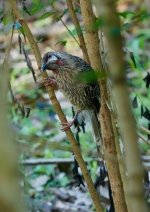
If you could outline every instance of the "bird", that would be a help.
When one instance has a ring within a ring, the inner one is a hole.
[[[100,88],[97,79],[91,80],[87,80],[89,76],[94,76],[95,73],[91,66],[81,58],[77,56],[64,52],[48,52],[43,55],[42,62],[41,71],[49,71],[49,70],[53,72],[53,78],[46,78],[46,85],[50,85],[60,90],[76,109],[76,113],[72,121],[67,123],[62,123],[62,130],[66,131],[73,125],[79,114],[83,111],[88,111],[90,116],[94,134],[98,149],[100,148],[102,140],[101,137],[100,123],[98,117],[100,110]]]

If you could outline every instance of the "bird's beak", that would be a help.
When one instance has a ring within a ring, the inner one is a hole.
[[[47,64],[42,64],[41,69],[42,73],[43,72],[47,69]]]

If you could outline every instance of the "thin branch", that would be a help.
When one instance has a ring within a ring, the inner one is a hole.
[[[67,30],[69,33],[73,38],[80,48],[80,43],[79,42],[76,38],[68,27],[62,19],[62,18],[59,19],[63,25]],[[53,4],[52,6],[53,8],[56,13],[57,13],[58,9],[57,10]]]
[[[74,138],[73,134],[70,129],[66,131],[66,133],[67,137],[71,144],[74,154],[79,166],[80,166],[83,176],[86,182],[92,199],[97,212],[102,212],[102,208],[100,204],[100,199],[97,193],[91,178],[88,171],[85,163],[81,154],[80,149],[75,139]],[[22,26],[25,33],[27,37],[36,59],[38,66],[39,70],[41,70],[41,55],[37,44],[25,20],[23,19],[22,18],[19,11],[15,0],[9,0],[9,4],[11,5],[13,12],[16,18],[20,23]],[[48,93],[50,99],[61,122],[63,123],[67,122],[66,118],[57,99],[53,89],[51,88],[53,87],[47,86],[46,89]],[[43,73],[42,71],[42,78],[44,79],[48,77],[47,73],[45,72]]]
[[[41,159],[32,158],[34,159],[26,159],[21,161],[21,164],[24,165],[28,166],[37,165],[41,165],[56,164],[61,164],[68,163],[66,164],[70,163],[68,164],[74,163],[74,158],[65,158],[67,159],[63,158],[59,158],[47,159],[39,158]],[[94,160],[93,159],[89,159],[84,162],[88,163],[86,162],[91,162]],[[99,161],[96,159],[95,158],[94,161]]]
[[[73,0],[67,0],[68,9],[73,23],[77,32],[78,38],[80,43],[80,47],[82,50],[84,58],[87,63],[90,63],[88,55],[86,46],[82,31],[82,29],[81,28],[76,14],[75,11],[72,1]]]
[[[150,135],[150,131],[144,127],[140,127],[140,130],[145,133],[149,135]]]
[[[79,42],[76,38],[68,27],[62,19],[60,19],[60,20],[69,33],[74,39],[80,48],[80,43]]]

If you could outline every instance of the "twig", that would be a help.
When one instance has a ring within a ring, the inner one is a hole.
[[[150,135],[150,131],[144,127],[140,127],[140,130],[145,133],[149,135]]]
[[[142,136],[139,132],[138,134],[138,137],[144,142],[148,145],[150,145],[150,141],[144,138],[143,135]]]
[[[80,48],[80,43],[79,42],[76,38],[68,27],[62,19],[62,18],[59,19],[63,25],[67,30],[69,33],[73,38]],[[52,6],[55,12],[56,11],[57,12],[58,11],[54,6],[53,4]]]
[[[31,159],[26,159],[21,161],[20,163],[23,165],[29,165],[27,166],[36,165],[41,165],[56,164],[61,164],[68,163],[66,164],[74,163],[74,158],[69,158],[65,159],[65,158],[45,159],[41,158],[39,159],[33,158]],[[88,162],[92,162],[93,160],[93,159],[88,159],[90,160],[86,160],[86,164]],[[96,159],[95,158],[94,161],[99,161]]]
[[[80,149],[75,139],[74,138],[73,134],[70,129],[66,131],[66,133],[67,137],[70,142],[76,159],[80,167],[84,178],[86,182],[92,199],[95,206],[97,212],[101,212],[102,211],[102,207],[100,205],[100,199],[97,193],[91,178],[88,171],[85,163],[81,154]],[[39,70],[41,70],[41,60],[42,60],[40,52],[37,44],[25,20],[23,19],[22,18],[19,11],[15,0],[9,0],[9,3],[11,6],[16,19],[17,19],[22,26],[25,33],[27,37],[30,44],[32,50],[35,56]],[[53,87],[47,86],[46,89],[48,93],[50,99],[61,122],[63,123],[67,122],[66,118],[56,97],[53,89],[51,88]],[[45,72],[43,73],[42,71],[42,78],[44,79],[48,77],[47,73]]]
[[[70,15],[72,19],[72,21],[76,29],[78,37],[80,43],[80,47],[82,50],[84,58],[87,63],[90,63],[88,55],[86,46],[82,31],[82,29],[81,28],[77,17],[75,11],[72,1],[73,0],[67,0],[67,3]]]
[[[62,23],[69,33],[74,39],[80,48],[80,44],[76,38],[68,27],[62,19],[60,19],[61,23]]]

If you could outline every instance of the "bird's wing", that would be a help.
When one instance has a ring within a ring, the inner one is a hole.
[[[100,106],[100,90],[98,82],[96,77],[95,74],[94,70],[92,70],[91,66],[83,60],[83,59],[76,56],[73,56],[74,60],[74,66],[76,69],[78,73],[78,80],[80,80],[88,86],[85,87],[86,93],[91,102],[91,104],[96,112],[97,113],[99,112]]]
[[[84,89],[86,89],[86,93],[91,102],[91,104],[93,108],[96,112],[97,113],[99,113],[100,107],[100,89],[98,83],[99,82],[94,82],[96,83],[92,83],[88,84],[88,86]]]

